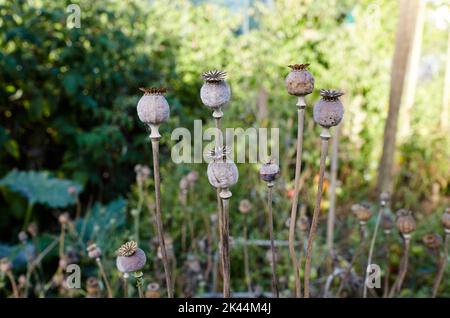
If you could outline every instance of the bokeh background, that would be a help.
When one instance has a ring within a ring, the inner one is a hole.
[[[166,86],[171,110],[170,121],[162,127],[161,161],[163,219],[172,243],[177,296],[209,295],[220,290],[220,275],[215,273],[217,266],[217,234],[213,216],[216,208],[215,193],[206,179],[206,164],[174,164],[170,159],[171,131],[179,126],[192,130],[194,119],[202,119],[204,128],[213,126],[211,114],[200,102],[201,73],[210,69],[226,69],[233,94],[231,103],[225,111],[223,127],[279,127],[282,176],[274,191],[275,236],[281,241],[287,240],[288,230],[285,224],[290,212],[295,162],[296,124],[296,99],[285,91],[284,80],[292,63],[309,63],[317,88],[338,88],[344,91],[345,118],[340,128],[337,188],[335,248],[342,259],[349,261],[358,241],[357,223],[351,212],[352,204],[366,202],[377,212],[379,190],[377,186],[382,152],[384,131],[392,89],[391,72],[397,67],[394,56],[401,1],[310,0],[174,1],[75,1],[81,7],[81,28],[68,28],[66,7],[73,2],[45,0],[16,1],[0,0],[0,256],[14,260],[14,272],[18,278],[26,272],[27,264],[60,236],[59,214],[69,212],[73,226],[65,241],[63,256],[83,266],[83,279],[97,275],[96,265],[86,257],[86,243],[93,240],[102,248],[106,269],[118,294],[119,284],[113,253],[126,240],[139,237],[139,244],[147,253],[146,282],[164,283],[162,265],[157,254],[152,214],[154,203],[152,174],[137,180],[135,165],[151,165],[151,149],[146,131],[137,118],[136,108],[141,86]],[[422,244],[421,235],[432,232],[444,235],[439,219],[450,200],[450,137],[449,2],[441,0],[427,0],[421,4],[406,72],[398,126],[390,209],[408,208],[413,211],[418,223],[411,250],[411,263],[402,296],[429,297],[435,270],[435,256]],[[257,243],[268,238],[265,202],[265,186],[258,178],[258,165],[239,163],[240,181],[232,190],[231,211],[231,234],[236,241],[232,251],[232,289],[239,292],[270,291],[270,267],[266,254],[268,247]],[[312,119],[312,105],[319,97],[316,90],[307,100],[301,195],[301,213],[311,216],[319,171],[320,130]],[[34,296],[84,296],[83,291],[68,290],[55,279],[62,254],[55,248],[48,253],[31,279]],[[326,258],[325,227],[329,204],[329,175],[327,171],[315,261],[316,265],[324,264]],[[283,296],[291,296],[294,280],[286,247],[280,247],[279,273]],[[396,273],[401,251],[401,239],[395,233],[391,238],[390,271]],[[317,282],[314,292],[319,293],[326,271],[318,265],[312,273]],[[381,236],[374,260],[384,264],[386,257]],[[185,190],[181,179],[194,170],[200,174]],[[243,198],[251,201],[252,209],[246,216],[237,207]],[[37,233],[28,231],[26,241],[17,236],[30,225],[37,225]],[[250,277],[243,270],[244,254],[249,255]],[[245,236],[253,243],[245,254],[241,244]],[[2,279],[0,295],[8,295],[8,282]],[[449,283],[440,295],[450,296]],[[369,234],[373,228],[373,219],[369,224]]]

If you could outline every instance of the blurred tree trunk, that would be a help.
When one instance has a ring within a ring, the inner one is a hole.
[[[422,41],[425,17],[426,5],[425,0],[419,0],[418,7],[417,17],[414,34],[405,82],[405,90],[403,94],[402,111],[401,110],[402,125],[400,128],[400,138],[407,136],[409,134],[411,125],[411,115],[413,108],[416,93],[420,60],[422,45]]]
[[[441,115],[441,120],[440,124],[442,129],[445,130],[449,130],[450,128],[449,119],[450,121],[450,32],[449,32],[447,52],[446,65],[445,77],[444,82],[443,103],[442,107],[443,107]]]
[[[398,120],[407,67],[410,58],[416,23],[417,19],[420,0],[400,0],[399,20],[397,29],[394,54],[391,69],[391,78],[388,115],[385,126],[384,134],[383,151],[379,166],[378,187],[379,191],[387,191],[392,192],[392,183],[397,130]]]

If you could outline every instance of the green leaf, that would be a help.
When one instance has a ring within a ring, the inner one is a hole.
[[[55,208],[62,208],[74,204],[76,201],[76,194],[80,193],[82,189],[82,186],[72,181],[64,179],[60,179],[49,176],[48,172],[24,171],[13,170],[0,180],[0,186],[4,186],[15,192],[17,192],[24,196],[28,200],[30,204],[40,203]],[[68,189],[75,189],[74,193],[70,193]]]

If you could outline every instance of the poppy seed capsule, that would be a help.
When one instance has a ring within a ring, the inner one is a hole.
[[[9,260],[8,258],[3,258],[1,259],[0,260],[0,272],[4,273],[9,272],[12,268],[12,264]]]
[[[216,188],[223,189],[228,188],[237,183],[239,175],[237,167],[233,161],[226,159],[227,151],[225,147],[221,148],[217,148],[211,151],[210,158],[214,160],[208,164],[207,173],[208,179],[211,185]]]
[[[372,215],[372,213],[369,208],[364,205],[358,204],[354,205],[352,207],[353,212],[360,223],[365,223],[369,220]]]
[[[239,206],[239,210],[242,214],[246,214],[251,210],[252,206],[252,205],[249,200],[245,199],[243,199],[242,201],[241,199]]]
[[[262,180],[266,182],[272,182],[276,180],[279,176],[280,172],[280,168],[279,167],[273,160],[269,160],[261,166],[259,173]]]
[[[141,88],[139,89],[145,93],[140,99],[137,106],[137,111],[139,119],[144,123],[150,125],[155,125],[157,126],[164,122],[168,120],[170,114],[170,110],[169,105],[166,99],[163,94],[166,92],[166,88]]]
[[[390,201],[390,196],[389,192],[382,192],[380,195],[380,204],[384,206]]]
[[[200,91],[200,96],[203,104],[208,107],[214,109],[218,109],[226,105],[230,101],[231,95],[231,90],[229,86],[225,80],[226,72],[217,70],[211,70],[202,74],[202,78],[204,81]]]
[[[101,255],[101,251],[99,247],[94,243],[92,243],[87,247],[88,257],[92,259],[96,259],[100,257]]]
[[[289,94],[296,96],[304,96],[309,94],[313,92],[314,86],[314,78],[311,73],[307,70],[308,64],[295,64],[293,65],[289,65],[291,71],[285,79],[285,85]]]
[[[442,225],[444,226],[446,234],[450,234],[450,208],[447,208],[444,213],[441,219]]]
[[[345,94],[337,90],[328,90],[321,89],[320,91],[321,99],[315,103],[313,110],[313,117],[315,122],[321,126],[325,128],[329,128],[335,126],[339,124],[343,118],[344,112],[343,104],[339,99],[339,97]]]
[[[387,234],[391,232],[393,225],[393,221],[391,215],[387,213],[383,213],[382,215],[381,224],[382,228],[383,228],[385,233]]]
[[[427,234],[423,236],[422,240],[423,242],[428,248],[433,249],[437,249],[441,246],[442,242],[442,237],[438,234],[433,233],[431,234]]]
[[[405,237],[405,238],[409,237],[412,232],[416,229],[416,223],[412,215],[412,212],[408,210],[404,209],[400,209],[397,213],[396,218],[396,224],[398,229]]]
[[[131,241],[126,243],[120,247],[117,253],[118,255],[116,261],[116,265],[118,270],[123,273],[129,273],[139,271],[145,266],[146,262],[146,257],[145,253],[142,249],[138,248],[136,242]]]

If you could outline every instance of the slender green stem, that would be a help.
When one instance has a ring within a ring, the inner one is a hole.
[[[136,279],[136,286],[138,290],[139,296],[139,298],[145,298],[144,292],[143,289],[144,280],[143,279],[143,274],[140,270],[139,272],[135,272],[134,275]]]
[[[315,206],[313,216],[311,227],[308,239],[307,250],[306,255],[305,266],[304,297],[309,299],[310,295],[310,282],[311,262],[313,246],[315,236],[317,229],[318,221],[320,210],[321,201],[323,192],[323,185],[325,169],[327,155],[328,149],[328,141],[331,136],[328,129],[324,128],[324,129],[320,136],[322,141],[320,163],[319,180]]]

